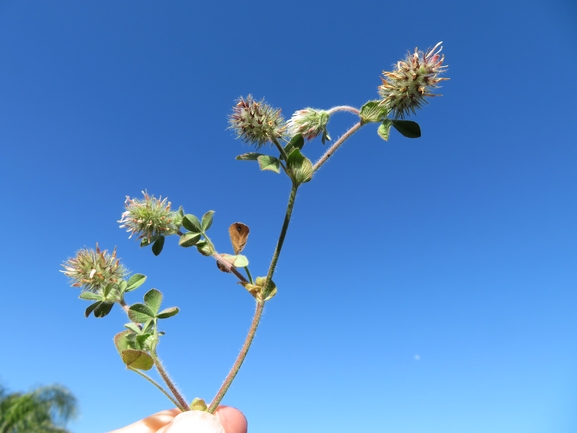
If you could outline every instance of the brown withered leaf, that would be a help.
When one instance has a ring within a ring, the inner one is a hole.
[[[248,237],[250,230],[248,226],[244,224],[239,222],[234,222],[229,228],[229,234],[233,248],[235,254],[239,254],[244,248],[247,242]]]

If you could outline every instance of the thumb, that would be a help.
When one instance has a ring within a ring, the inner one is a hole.
[[[181,413],[177,415],[165,432],[168,433],[188,433],[192,432],[197,433],[225,433],[224,429],[217,417],[207,412],[201,411],[194,410]]]

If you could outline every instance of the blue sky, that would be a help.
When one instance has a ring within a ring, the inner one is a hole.
[[[56,382],[69,387],[80,400],[82,416],[70,426],[77,433],[100,433],[124,425],[171,405],[162,395],[120,363],[111,340],[127,321],[118,309],[103,320],[83,319],[85,304],[59,271],[61,262],[84,246],[115,247],[129,269],[149,275],[145,288],[156,287],[164,293],[166,306],[179,305],[182,313],[167,323],[159,354],[187,397],[212,398],[240,347],[253,313],[253,299],[208,259],[179,248],[170,237],[161,256],[155,257],[117,228],[125,196],[138,196],[144,188],[195,214],[216,210],[212,236],[219,250],[228,250],[227,225],[240,220],[252,228],[246,252],[254,275],[264,275],[275,244],[290,186],[287,179],[233,158],[249,149],[225,129],[234,99],[249,93],[283,109],[285,116],[305,106],[324,108],[345,104],[358,107],[376,97],[381,73],[416,46],[425,49],[442,40],[451,79],[416,117],[424,137],[410,141],[393,132],[388,143],[380,140],[373,125],[365,126],[299,192],[293,220],[275,279],[280,293],[269,303],[249,356],[225,401],[247,414],[251,433],[334,432],[454,433],[577,432],[577,155],[575,134],[577,49],[577,6],[571,1],[396,2],[353,1],[231,2],[4,1],[0,3],[0,171],[2,239],[0,325],[5,336],[0,358],[0,381],[13,391]],[[334,139],[357,121],[349,114],[338,114],[328,126]],[[315,161],[325,149],[317,139],[305,147],[305,154]],[[128,301],[138,302],[145,290],[139,290]]]

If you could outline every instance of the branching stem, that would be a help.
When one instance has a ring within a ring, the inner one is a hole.
[[[255,335],[264,309],[265,301],[257,299],[256,308],[255,313],[244,343],[238,356],[220,388],[208,408],[208,413],[214,413],[227,392],[243,363],[249,350]],[[289,225],[295,201],[298,188],[298,184],[293,183],[288,202],[284,220],[276,247],[275,248],[265,283],[262,287],[266,290],[268,283],[272,280]]]
[[[149,376],[143,372],[137,369],[128,366],[128,368],[143,377],[158,389],[176,406],[180,408],[179,404],[164,388],[153,379]]]

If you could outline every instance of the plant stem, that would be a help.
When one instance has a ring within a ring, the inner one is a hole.
[[[276,269],[276,267],[288,228],[290,222],[295,201],[297,192],[299,185],[293,181],[291,191],[287,205],[285,216],[279,237],[269,268],[266,280],[263,288],[267,289],[269,281],[271,280]]]
[[[337,107],[333,107],[330,109],[326,111],[331,115],[335,113],[340,111],[344,111],[359,115],[361,111],[353,107],[347,106],[335,106]]]
[[[244,361],[249,350],[257,330],[264,309],[265,301],[257,298],[257,303],[255,313],[250,327],[244,343],[238,356],[220,388],[208,408],[208,413],[214,413],[230,387]],[[284,220],[276,247],[275,248],[265,283],[262,287],[266,290],[275,270],[289,225],[299,185],[293,182],[291,191],[288,202]]]
[[[245,341],[238,356],[220,388],[210,404],[208,410],[208,412],[212,414],[215,412],[231,385],[242,365],[254,338],[264,309],[264,301],[257,301],[256,306],[255,313]]]
[[[275,138],[271,138],[271,140],[275,146],[276,146],[279,151],[281,158],[285,160],[286,161],[288,160],[288,156],[285,151],[283,147]],[[284,164],[283,167],[284,169]]]
[[[140,375],[152,384],[158,389],[176,406],[180,408],[180,406],[178,402],[160,385],[149,376],[137,369],[131,367],[127,367],[131,370]]]
[[[248,282],[248,280],[238,271],[236,267],[226,260],[219,254],[215,251],[212,256],[217,260],[217,262],[221,264],[227,271],[232,273],[243,282]]]
[[[363,126],[360,121],[358,122],[340,137],[327,151],[313,166],[313,173],[317,171],[336,151],[349,137]]]
[[[180,393],[170,378],[163,366],[155,351],[151,351],[151,355],[158,372],[175,398],[177,402],[177,406],[182,412],[190,410],[188,404],[184,398]]]

